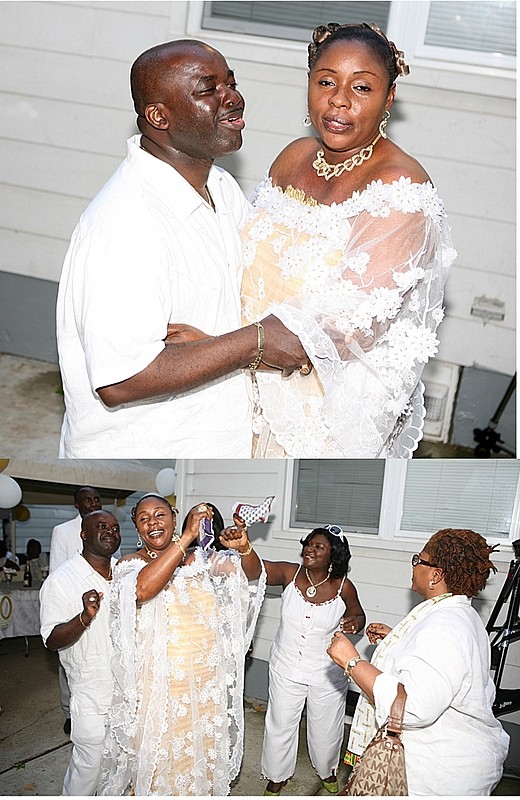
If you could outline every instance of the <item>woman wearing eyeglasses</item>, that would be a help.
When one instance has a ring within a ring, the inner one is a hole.
[[[485,586],[491,571],[496,569],[489,557],[493,550],[479,534],[469,530],[445,529],[432,536],[420,553],[412,557],[412,588],[424,599],[394,629],[380,623],[371,623],[366,630],[370,643],[377,645],[370,663],[362,658],[352,643],[343,634],[335,634],[328,651],[330,656],[362,690],[351,729],[346,760],[352,763],[362,754],[379,726],[387,719],[399,682],[404,685],[407,695],[402,736],[410,795],[489,795],[500,779],[510,739],[492,712],[495,689],[490,673],[490,646],[485,628],[471,601]]]
[[[354,586],[347,576],[351,556],[347,538],[339,526],[327,525],[312,530],[302,541],[302,565],[288,562],[264,561],[268,585],[283,585],[281,621],[270,651],[269,670],[269,697],[266,717],[261,767],[263,776],[269,780],[264,795],[279,795],[283,786],[295,771],[298,746],[299,726],[303,709],[307,702],[307,744],[311,761],[326,790],[335,794],[339,789],[336,775],[344,733],[345,704],[348,684],[342,669],[331,662],[326,651],[331,636],[342,620],[343,627],[354,635],[365,625],[365,615]]]

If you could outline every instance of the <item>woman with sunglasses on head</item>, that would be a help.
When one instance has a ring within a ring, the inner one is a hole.
[[[495,547],[488,546],[484,538],[472,530],[444,529],[433,535],[420,552],[412,557],[412,587],[424,600],[392,629],[382,623],[371,623],[366,630],[369,642],[377,645],[369,664],[343,634],[335,634],[328,651],[331,658],[357,683],[361,692],[351,728],[346,761],[353,764],[361,756],[379,726],[386,721],[400,682],[407,692],[402,736],[410,795],[489,795],[500,780],[510,738],[491,711],[496,691],[490,673],[490,646],[487,632],[471,601],[485,586],[491,571],[496,569],[489,557]]]
[[[441,200],[422,165],[388,138],[386,128],[396,90],[396,79],[410,72],[401,53],[376,25],[331,23],[315,29],[309,49],[307,124],[314,126],[315,136],[300,138],[290,143],[275,160],[253,199],[254,211],[243,230],[244,274],[242,284],[242,323],[247,326],[271,312],[299,337],[310,362],[283,381],[278,372],[251,369],[255,399],[255,457],[339,458],[410,457],[422,435],[424,411],[421,375],[424,365],[437,351],[436,329],[443,316],[443,292],[448,269],[455,256]]]
[[[332,634],[341,624],[353,634],[364,628],[365,618],[355,587],[347,577],[351,555],[347,539],[339,526],[327,525],[312,530],[302,541],[302,565],[288,562],[264,561],[268,585],[279,585],[283,587],[280,625],[271,647],[269,663],[269,697],[266,717],[261,767],[263,776],[268,780],[265,796],[279,795],[284,784],[294,773],[296,767],[300,721],[304,707],[307,702],[307,743],[311,761],[326,790],[335,794],[339,789],[336,774],[344,733],[344,723],[347,683],[343,671],[331,662],[326,652]]]
[[[131,793],[137,796],[227,796],[231,781],[237,776],[242,762],[244,729],[243,706],[244,663],[265,591],[265,573],[241,520],[219,532],[223,551],[194,546],[206,520],[211,520],[213,513],[207,502],[191,508],[181,535],[176,532],[177,513],[161,495],[149,494],[140,499],[131,514],[138,533],[137,552],[124,556],[115,567],[111,595],[111,632],[114,649],[113,667],[115,686],[102,766],[102,780],[98,794],[116,796]]]

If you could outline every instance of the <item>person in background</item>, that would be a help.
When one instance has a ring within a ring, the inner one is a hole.
[[[74,493],[74,506],[78,511],[77,517],[57,525],[53,528],[51,538],[49,568],[50,573],[76,553],[81,551],[83,544],[81,539],[82,521],[85,515],[92,511],[102,509],[102,503],[98,490],[88,486],[77,487]]]
[[[287,562],[264,561],[268,585],[279,585],[283,587],[280,625],[271,647],[269,662],[269,693],[261,765],[262,775],[269,780],[264,795],[276,796],[295,771],[298,747],[299,726],[305,703],[307,707],[307,741],[310,759],[326,790],[336,794],[339,789],[336,775],[344,734],[344,722],[348,684],[343,671],[331,662],[326,652],[332,633],[340,627],[355,634],[365,625],[365,614],[360,604],[355,586],[347,577],[351,555],[347,538],[339,526],[327,525],[313,530],[301,541],[303,565]]]
[[[105,734],[106,719],[112,696],[113,681],[111,665],[112,649],[109,631],[109,596],[112,569],[115,564],[114,553],[119,549],[121,540],[119,523],[112,513],[96,509],[83,517],[81,535],[83,550],[54,570],[43,583],[40,592],[41,633],[45,646],[51,650],[57,650],[67,676],[70,694],[72,754],[64,780],[62,795],[67,796],[91,796],[96,794],[100,771],[101,749]]]
[[[412,557],[412,587],[424,600],[392,629],[383,623],[372,623],[365,629],[370,643],[377,644],[370,663],[364,659],[349,639],[341,633],[336,633],[328,650],[330,656],[359,686],[361,693],[352,723],[346,760],[352,763],[361,756],[378,728],[386,721],[400,682],[407,692],[402,736],[410,795],[488,796],[500,780],[508,751],[509,737],[491,711],[496,691],[490,673],[490,642],[483,623],[471,602],[485,587],[491,571],[496,569],[489,557],[493,550],[481,535],[471,530],[459,529],[442,529],[432,536],[419,553]]]
[[[26,558],[25,562],[29,567],[33,581],[41,582],[48,574],[49,566],[47,555],[42,550],[40,541],[35,539],[28,539],[26,547]]]
[[[74,493],[74,506],[78,511],[77,517],[57,525],[52,529],[49,564],[50,575],[56,568],[82,550],[83,545],[81,537],[82,523],[84,517],[90,512],[101,509],[102,505],[100,494],[97,490],[89,486],[77,487]],[[66,735],[70,735],[71,730],[70,707],[70,693],[65,672],[59,661],[58,671],[60,691],[60,703],[65,716],[63,730]]]
[[[219,537],[226,550],[188,548],[198,537],[201,521],[213,515],[207,503],[196,505],[189,513],[184,532],[176,533],[176,512],[163,497],[153,494],[142,497],[131,512],[138,534],[137,551],[122,558],[115,569],[111,605],[111,631],[114,648],[115,685],[103,758],[102,776],[98,794],[116,796],[130,792],[138,796],[159,795],[226,796],[242,764],[244,727],[243,694],[245,659],[263,598],[266,582],[262,564],[248,539],[246,526],[227,526]]]

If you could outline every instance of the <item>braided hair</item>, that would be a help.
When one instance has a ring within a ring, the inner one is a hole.
[[[320,527],[313,530],[305,537],[300,540],[302,547],[302,551],[301,556],[303,556],[303,549],[311,540],[315,535],[320,534],[324,535],[329,541],[331,549],[331,564],[332,568],[331,573],[331,578],[341,578],[347,575],[349,568],[349,563],[351,558],[351,554],[348,542],[346,538],[343,540],[326,529]]]
[[[404,60],[404,52],[397,49],[396,45],[390,41],[378,26],[373,23],[346,24],[342,25],[338,23],[329,23],[325,26],[318,26],[313,32],[312,41],[308,46],[308,65],[310,71],[330,44],[340,40],[364,42],[372,51],[388,72],[389,78],[389,88],[394,83],[397,77],[409,74],[409,67]]]
[[[491,571],[497,572],[497,568],[489,559],[490,554],[497,549],[498,545],[490,547],[482,536],[472,530],[464,529],[443,529],[434,534],[423,548],[431,562],[443,570],[445,582],[450,592],[474,598],[485,586]]]

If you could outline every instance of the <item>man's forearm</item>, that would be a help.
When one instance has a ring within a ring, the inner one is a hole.
[[[257,329],[254,325],[227,334],[197,341],[168,345],[144,370],[119,383],[97,389],[99,395],[107,407],[114,407],[125,403],[180,393],[202,385],[246,366],[254,360],[258,351]]]
[[[89,621],[86,617],[87,615],[82,612],[82,616],[83,624],[78,615],[77,615],[67,622],[57,624],[45,642],[47,648],[53,651],[65,648],[73,645],[80,639],[89,623]]]
[[[146,368],[137,374],[119,383],[97,388],[97,392],[104,403],[111,408],[126,403],[176,394],[192,389],[246,367],[256,359],[259,353],[259,331],[256,325],[250,325],[220,336],[176,344],[168,344]],[[294,369],[306,362],[307,358],[298,337],[291,333],[276,317],[270,316],[262,320],[265,333],[263,358],[264,362],[280,369]]]

